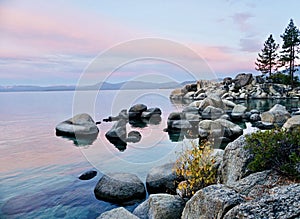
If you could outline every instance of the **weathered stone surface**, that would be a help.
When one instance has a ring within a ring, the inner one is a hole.
[[[249,120],[252,122],[256,122],[261,120],[261,118],[259,114],[251,114]]]
[[[203,119],[215,119],[219,118],[224,114],[224,110],[222,109],[211,106],[207,106],[202,112],[201,115]]]
[[[222,183],[227,184],[225,185],[230,185],[233,183],[250,174],[250,170],[247,167],[248,163],[250,162],[252,157],[251,156],[250,152],[244,148],[245,144],[245,136],[240,136],[239,138],[232,142],[227,145],[224,151],[222,166],[221,173],[222,171]]]
[[[141,132],[135,131],[131,131],[128,133],[128,137],[126,138],[126,142],[129,142],[136,143],[140,141],[142,137],[140,133]]]
[[[135,105],[134,105],[130,108],[128,112],[129,112],[129,119],[140,119],[143,112],[147,110],[147,106],[143,104],[137,104]]]
[[[142,112],[141,117],[141,118],[150,119],[152,116],[157,115],[161,115],[161,113],[162,113],[160,108],[151,108],[147,109],[148,110]]]
[[[99,131],[99,130],[91,116],[85,113],[81,114],[79,114],[67,120],[60,123],[56,126],[56,131],[57,135],[74,136],[81,135],[85,136],[84,135],[88,136],[89,135],[97,135]]]
[[[247,107],[238,104],[238,105],[235,106],[232,111],[231,116],[232,118],[237,119],[241,119],[246,111],[247,109]]]
[[[103,213],[96,219],[139,219],[139,218],[127,210],[123,207],[119,207],[114,209],[113,209],[109,211]]]
[[[217,108],[224,109],[224,104],[222,100],[219,96],[211,94],[202,101],[199,106],[199,110],[202,111],[208,106],[212,106]]]
[[[146,191],[143,183],[136,175],[127,173],[110,173],[112,174],[105,175],[100,179],[95,188],[94,191],[96,198],[114,203],[124,204],[134,202],[134,201],[144,199],[146,195]]]
[[[151,194],[148,199],[138,206],[132,213],[142,219],[173,219],[180,218],[183,209],[185,204],[183,200],[177,196],[166,194]]]
[[[246,74],[244,73],[240,73],[242,74],[238,74],[235,78],[234,80],[235,86],[235,88],[238,89],[247,85],[250,84],[253,78],[252,74],[250,73]]]
[[[182,99],[183,97],[187,92],[180,88],[173,90],[170,95],[170,99]]]
[[[288,129],[293,129],[297,127],[300,127],[300,115],[295,115],[297,116],[294,116],[290,118],[284,123],[283,128]]]
[[[234,207],[225,215],[224,219],[241,218],[261,219],[270,218],[280,218],[284,219],[291,218],[300,218],[300,184],[292,184],[287,186],[280,186],[270,189],[269,192],[270,195],[265,196],[261,198],[252,200],[253,201],[246,202]]]
[[[127,135],[126,126],[127,121],[123,120],[119,120],[115,122],[115,123],[110,130],[106,132],[105,136],[112,144],[117,145],[126,145],[126,139]]]
[[[286,107],[279,104],[276,104],[268,111],[261,114],[261,121],[265,123],[270,123],[275,124],[282,125],[291,117],[289,112],[286,109]]]
[[[152,194],[155,193],[174,193],[175,195],[176,191],[175,182],[177,178],[175,173],[173,171],[174,163],[168,163],[163,165],[155,167],[152,168],[147,175],[146,180],[146,185],[148,193]]]
[[[184,129],[188,129],[192,128],[192,126],[189,121],[185,120],[175,120],[169,128],[173,129],[177,129],[179,130]]]
[[[221,184],[216,185],[212,185],[204,188],[195,193],[195,195],[187,202],[182,214],[182,219],[197,219],[202,218],[221,219],[230,209],[239,204],[243,202],[243,200],[241,196],[233,190],[228,188]]]

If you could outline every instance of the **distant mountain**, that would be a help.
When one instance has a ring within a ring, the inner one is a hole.
[[[0,86],[0,92],[14,92],[35,91],[65,91],[84,90],[118,90],[149,89],[173,89],[179,87],[181,87],[184,82],[180,84],[175,82],[157,83],[138,81],[128,81],[130,82],[112,83],[104,82],[98,83],[94,85],[77,87],[72,85],[70,86],[48,86],[44,87],[40,86],[28,86],[24,85],[12,86]]]

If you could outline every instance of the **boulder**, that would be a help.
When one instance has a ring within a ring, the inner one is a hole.
[[[133,212],[133,214],[137,216],[141,219],[171,219],[180,218],[181,216],[182,211],[184,207],[185,203],[180,197],[172,195],[166,194],[151,194],[148,199],[138,206],[137,207]]]
[[[224,137],[230,138],[231,139],[235,139],[241,135],[243,134],[243,130],[240,126],[235,124],[230,121],[223,119],[219,119],[215,120],[215,122],[221,125],[224,131]]]
[[[128,133],[128,137],[126,138],[126,142],[136,143],[140,141],[142,137],[140,133],[141,132],[136,131],[132,131]]]
[[[119,120],[115,122],[115,123],[110,130],[106,132],[105,136],[108,140],[111,143],[118,147],[120,146],[121,148],[124,147],[126,148],[126,139],[127,135],[126,126],[127,121],[123,120]],[[122,148],[121,150],[123,150]]]
[[[201,102],[199,106],[199,110],[200,112],[204,110],[207,106],[212,106],[217,108],[224,109],[224,104],[222,100],[219,96],[212,94],[211,94],[202,101]]]
[[[80,136],[93,136],[98,135],[99,130],[91,116],[85,113],[81,114],[79,114],[67,120],[60,123],[56,126],[56,135],[69,136],[75,137]]]
[[[252,74],[250,73],[246,74],[244,73],[240,73],[242,74],[238,74],[235,78],[234,81],[236,90],[237,89],[239,89],[251,83],[251,82],[253,78]]]
[[[139,218],[127,210],[123,207],[119,207],[103,213],[96,219],[124,219],[122,218],[127,219],[139,219]]]
[[[79,178],[81,180],[89,180],[93,178],[97,175],[97,171],[91,170],[89,171],[88,171],[80,175]]]
[[[216,119],[223,115],[224,114],[224,110],[222,109],[211,106],[208,106],[202,111],[201,116],[203,119]]]
[[[280,186],[273,188],[268,191],[269,195],[267,195],[259,199],[255,199],[241,204],[236,206],[229,211],[224,217],[224,219],[241,218],[299,218],[300,214],[300,184],[290,184],[292,185]]]
[[[143,200],[146,196],[146,191],[143,183],[136,175],[127,173],[110,173],[112,174],[105,175],[99,180],[94,190],[95,195],[97,199],[119,204],[130,204],[139,200]]]
[[[252,122],[256,122],[261,120],[261,118],[259,114],[251,114],[249,120]]]
[[[232,111],[231,116],[233,119],[241,119],[246,111],[247,109],[247,107],[238,104],[237,106],[236,104]]]
[[[137,105],[133,105],[129,110],[129,119],[140,119],[143,112],[147,110],[147,106],[143,104],[135,104]]]
[[[178,88],[178,89],[173,90],[170,95],[170,99],[182,99],[183,97],[187,92],[188,91],[184,91],[183,89]]]
[[[286,107],[279,104],[276,104],[268,111],[261,114],[261,121],[266,123],[270,123],[279,125],[283,125],[287,120],[288,119],[291,117],[289,112],[286,109]]]
[[[300,115],[295,115],[297,116],[294,116],[290,118],[284,123],[283,128],[287,129],[291,129],[290,130],[295,128],[300,127]]]
[[[191,129],[192,127],[192,126],[189,121],[185,120],[175,120],[169,128],[174,129],[180,129],[178,130],[185,129]]]
[[[221,178],[223,184],[229,185],[243,178],[251,173],[251,172],[247,167],[247,166],[252,159],[252,157],[249,151],[244,148],[245,146],[245,136],[242,135],[234,141],[228,144],[225,149],[224,152],[222,165],[221,170],[222,175]]]
[[[216,185],[212,185],[204,188],[195,193],[195,195],[187,202],[182,214],[182,219],[192,219],[207,218],[222,219],[227,212],[232,208],[237,205],[243,202],[243,198],[239,194],[233,190],[221,184]]]
[[[146,180],[146,184],[147,190],[149,194],[158,193],[176,193],[176,189],[175,182],[177,178],[177,177],[173,170],[174,164],[175,163],[168,163],[163,165],[155,167],[152,168],[147,175]]]
[[[161,115],[162,113],[160,108],[151,108],[147,109],[148,110],[142,112],[141,117],[141,118],[148,119],[149,119],[155,115]]]
[[[187,113],[192,114],[199,115],[198,108],[199,107],[192,106],[189,106],[185,107],[182,111],[183,113]]]

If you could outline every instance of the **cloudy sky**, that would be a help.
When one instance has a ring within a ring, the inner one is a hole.
[[[0,85],[41,85],[76,84],[83,73],[88,70],[91,63],[101,59],[102,66],[95,70],[94,80],[104,80],[113,70],[116,74],[107,81],[116,82],[127,80],[132,76],[136,77],[140,74],[164,74],[170,76],[177,74],[177,79],[183,81],[187,79],[182,69],[187,69],[195,63],[195,57],[190,57],[188,49],[196,53],[200,62],[205,62],[210,69],[203,67],[202,71],[210,71],[211,77],[233,76],[240,72],[254,72],[254,61],[264,42],[271,32],[277,42],[281,43],[280,36],[292,17],[296,25],[300,25],[299,0],[274,1],[266,0],[257,1],[251,0],[238,0],[182,1],[178,0],[168,1],[155,0],[147,1],[136,0],[116,1],[69,0],[65,1],[52,0],[48,1],[29,1],[0,0]],[[189,69],[197,77],[202,76],[196,72],[200,71],[201,65]],[[119,48],[108,56],[103,55],[115,48]],[[146,57],[154,57],[154,60],[144,59]],[[184,64],[177,62],[184,59]],[[143,41],[144,46],[139,46]]]

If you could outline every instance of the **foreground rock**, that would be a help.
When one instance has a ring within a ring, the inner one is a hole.
[[[269,123],[273,124],[282,125],[291,117],[290,113],[286,110],[286,107],[279,104],[276,104],[268,111],[261,114],[261,121],[264,123]]]
[[[183,200],[177,196],[175,196],[167,194],[151,194],[148,199],[138,206],[132,213],[142,219],[173,219],[180,218],[185,204]]]
[[[95,195],[97,199],[119,204],[129,204],[135,202],[135,201],[144,199],[146,195],[146,191],[143,183],[136,175],[127,173],[112,173],[114,174],[105,175],[100,179],[96,186],[94,190]]]
[[[187,202],[182,215],[182,219],[189,219],[210,218],[219,219],[223,218],[229,209],[243,202],[243,198],[237,193],[234,190],[230,189],[223,185],[219,184],[220,185],[212,185],[204,188],[195,193],[195,195]]]
[[[123,207],[119,207],[114,209],[113,209],[109,211],[103,213],[96,219],[139,219],[139,218],[131,213]]]
[[[175,182],[177,178],[175,173],[173,171],[174,163],[168,163],[161,166],[153,167],[149,172],[146,179],[146,185],[148,193],[152,194],[155,193],[172,193],[170,194],[176,193],[176,189]]]
[[[300,127],[300,115],[295,115],[297,116],[294,116],[288,119],[283,126],[283,128],[288,129],[290,130],[295,128]]]
[[[85,114],[79,114],[67,120],[60,123],[56,126],[56,134],[58,135],[75,137],[80,136],[86,136],[86,137],[98,135],[99,130],[94,121],[91,117],[90,115],[83,113]]]
[[[233,183],[250,174],[251,172],[247,167],[252,158],[252,157],[249,151],[244,148],[245,146],[245,136],[240,136],[239,138],[232,142],[227,145],[224,151],[223,160],[221,169],[222,175],[222,183],[227,184],[225,185],[230,185]]]
[[[241,218],[253,218],[257,219],[270,218],[300,218],[300,184],[291,184],[293,185],[275,187],[269,190],[269,194],[259,199],[255,199],[251,201],[243,203],[233,208],[225,215],[224,219]]]

